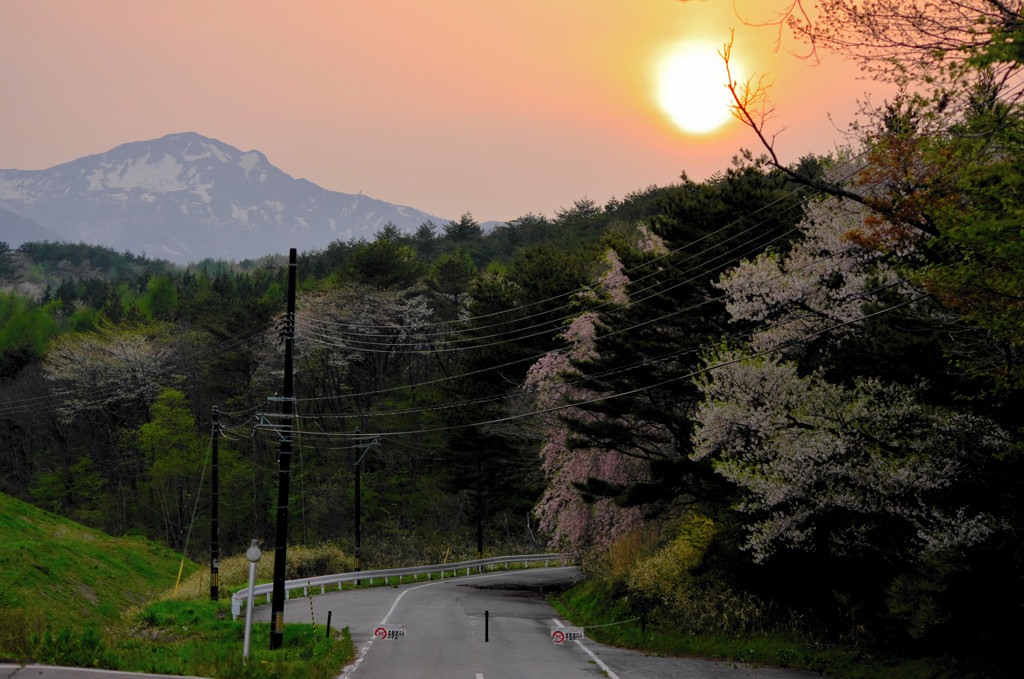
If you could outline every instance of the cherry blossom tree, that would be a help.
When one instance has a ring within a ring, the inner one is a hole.
[[[1000,560],[1014,561],[1019,527],[1014,506],[1017,489],[1018,412],[1012,399],[978,392],[979,374],[998,366],[999,338],[928,296],[903,262],[919,257],[919,245],[880,221],[872,243],[858,236],[866,214],[861,203],[832,197],[808,205],[801,240],[785,254],[768,251],[724,274],[718,282],[737,333],[704,354],[704,367],[696,381],[704,399],[696,411],[691,458],[706,462],[735,489],[732,507],[739,519],[740,545],[766,573],[799,579],[817,598],[835,596],[842,610],[868,626],[899,624],[908,636],[918,638],[962,631],[942,624],[958,615],[963,625],[989,591],[1014,586],[1008,570],[985,579],[995,552]],[[988,623],[972,628],[999,636]]]
[[[866,304],[884,290],[895,290],[904,295],[911,296],[914,290],[897,273],[881,251],[866,248],[849,235],[861,224],[868,211],[863,205],[843,198],[827,197],[809,202],[801,228],[805,236],[785,255],[770,249],[724,273],[715,285],[727,295],[725,307],[735,322],[757,323],[750,340],[751,349],[758,352],[779,348],[788,353],[802,351],[823,329],[830,328],[830,341],[841,343],[843,339],[860,331],[854,322],[864,317]]]
[[[930,554],[964,549],[985,540],[998,526],[997,518],[969,505],[962,490],[978,482],[986,460],[1009,449],[1009,436],[987,418],[921,403],[914,388],[857,377],[851,386],[832,384],[817,374],[801,376],[795,363],[773,355],[756,357],[741,349],[722,347],[707,355],[708,366],[716,366],[698,380],[707,398],[697,412],[696,458],[712,458],[715,469],[741,489],[738,510],[748,516],[748,548],[759,563],[784,549],[821,550],[838,555],[882,552],[887,558],[920,559]]]
[[[803,225],[804,237],[785,257],[770,250],[724,274],[717,284],[728,295],[727,308],[736,324],[752,326],[748,341],[719,346],[705,355],[706,370],[697,380],[704,397],[695,419],[694,458],[708,460],[741,491],[737,508],[749,517],[747,546],[760,562],[781,549],[878,550],[896,533],[906,551],[902,558],[919,558],[933,551],[965,549],[989,536],[1000,522],[958,494],[980,479],[989,461],[1009,451],[1011,437],[993,421],[966,408],[934,402],[930,380],[941,379],[941,363],[928,375],[904,376],[901,384],[884,378],[868,362],[851,367],[844,354],[864,352],[869,317],[879,313],[882,298],[897,299],[888,306],[916,307],[916,324],[923,325],[940,310],[904,278],[880,250],[869,248],[849,235],[864,218],[861,205],[830,196],[809,205]]]
[[[107,328],[98,333],[80,333],[63,335],[55,341],[44,363],[45,374],[63,392],[62,411],[68,421],[80,416],[102,413],[115,430],[122,425],[135,426],[145,419],[149,405],[153,403],[173,371],[176,358],[171,348],[172,328],[165,323]]]
[[[573,363],[594,357],[595,326],[599,321],[598,313],[587,311],[572,319],[561,336],[567,346],[548,353],[529,368],[524,387],[535,393],[534,408],[543,411],[558,409],[544,414],[542,427],[546,441],[540,451],[547,487],[535,509],[542,530],[549,535],[552,547],[577,556],[605,551],[616,538],[642,526],[642,513],[639,507],[622,507],[608,497],[585,497],[580,488],[596,480],[604,484],[622,487],[647,479],[646,466],[640,456],[627,454],[615,449],[569,447],[570,432],[562,418],[593,419],[594,415],[568,405],[573,402],[592,398],[597,395],[573,383],[580,376]],[[577,295],[581,303],[625,304],[628,300],[625,290],[629,280],[615,250],[609,250],[603,261],[594,286]],[[657,241],[646,229],[640,229],[638,244],[649,251],[658,248]]]

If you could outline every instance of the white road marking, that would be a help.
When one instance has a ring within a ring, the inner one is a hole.
[[[482,673],[476,673],[476,679],[484,679],[484,677]]]
[[[611,679],[622,679],[616,674],[600,659],[588,648],[583,644],[581,640],[576,640],[575,643],[587,653],[601,668],[608,676]],[[552,621],[560,628],[565,627],[561,621],[556,618]]]
[[[359,651],[357,659],[343,670],[337,679],[348,679],[354,673],[365,658],[376,637],[372,636]],[[451,583],[455,580],[450,578],[446,580],[437,580],[403,590],[396,598],[388,612],[380,623],[380,625],[386,624],[402,598],[410,591],[439,584]],[[496,577],[503,577],[509,575],[508,571],[486,574],[480,574],[459,579],[464,580],[486,579]],[[620,679],[620,678],[611,673],[612,679]],[[482,675],[478,674],[478,679],[482,679]]]

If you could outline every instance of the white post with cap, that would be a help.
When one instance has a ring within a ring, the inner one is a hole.
[[[246,552],[246,557],[249,562],[249,584],[244,632],[243,651],[243,663],[249,656],[255,582],[256,570],[256,566],[262,555],[257,539],[252,539],[250,548]]]

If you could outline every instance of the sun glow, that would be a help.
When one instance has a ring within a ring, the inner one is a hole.
[[[717,129],[731,117],[730,108],[731,98],[728,90],[725,64],[716,47],[707,43],[688,42],[680,44],[658,63],[657,98],[661,107],[676,126],[691,134],[705,134]],[[736,62],[730,61],[732,68],[736,70]]]

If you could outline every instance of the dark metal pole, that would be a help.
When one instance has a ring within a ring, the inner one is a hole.
[[[354,569],[357,572],[361,571],[361,450],[362,439],[359,435],[361,430],[357,427],[354,432],[357,434],[355,451],[356,459],[354,474]]]
[[[478,459],[476,465],[477,505],[476,509],[477,527],[477,543],[478,559],[483,559],[483,517],[484,513],[483,480],[481,465]]]
[[[292,436],[293,382],[293,359],[295,323],[296,269],[297,256],[294,247],[289,253],[287,312],[283,334],[285,342],[285,357],[282,408],[283,417],[281,427],[279,486],[277,514],[274,574],[272,597],[270,649],[280,648],[283,643],[286,556],[290,470]]]
[[[211,601],[217,601],[219,597],[219,454],[219,414],[218,407],[214,406],[212,410],[212,439],[211,446],[212,468],[211,525],[211,547],[210,568],[211,572],[210,587],[210,595]]]

